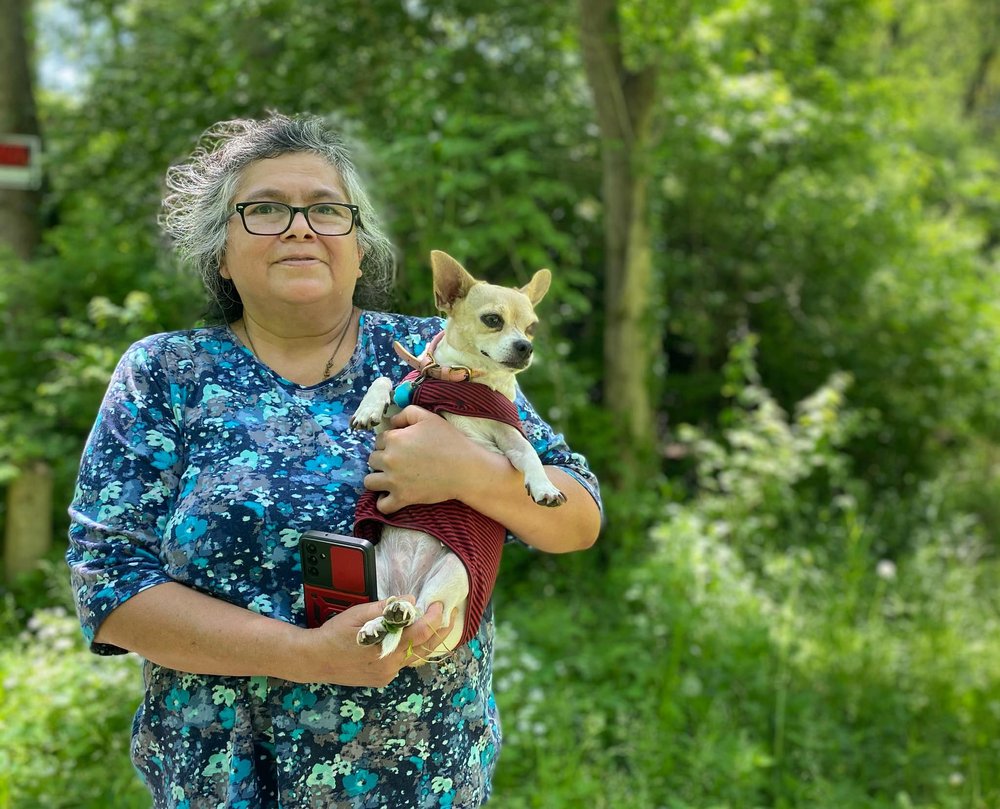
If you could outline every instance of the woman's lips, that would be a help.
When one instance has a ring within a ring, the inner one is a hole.
[[[312,263],[318,263],[321,261],[318,257],[309,255],[293,255],[280,258],[276,263],[300,266]]]

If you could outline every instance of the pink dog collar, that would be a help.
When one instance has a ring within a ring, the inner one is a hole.
[[[416,357],[397,341],[393,342],[393,348],[399,357],[423,376],[444,381],[455,382],[463,382],[484,375],[483,371],[462,366],[442,366],[435,361],[433,354],[444,337],[444,332],[439,332],[432,339],[420,356]]]

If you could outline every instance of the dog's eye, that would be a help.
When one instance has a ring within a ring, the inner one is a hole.
[[[499,329],[503,327],[504,323],[503,319],[500,315],[489,313],[491,314],[485,314],[481,316],[481,321],[487,328],[494,329]]]
[[[526,336],[530,337],[534,335],[536,329],[537,323],[532,323],[526,327],[525,332]]]

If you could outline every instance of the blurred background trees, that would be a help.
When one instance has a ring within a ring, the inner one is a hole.
[[[189,327],[204,314],[197,285],[171,258],[155,227],[163,173],[216,120],[275,110],[329,115],[364,147],[364,165],[399,249],[398,309],[431,314],[427,253],[443,248],[489,279],[524,283],[542,265],[555,271],[536,364],[521,382],[542,413],[590,459],[605,483],[608,524],[595,551],[569,559],[540,558],[511,549],[499,598],[510,621],[508,654],[533,674],[500,670],[501,698],[511,719],[500,784],[507,806],[989,806],[1000,802],[1000,785],[984,764],[1000,757],[1000,681],[983,639],[997,634],[997,550],[1000,543],[1000,55],[1000,3],[990,0],[582,0],[574,4],[408,0],[305,4],[282,0],[37,0],[29,10],[47,167],[40,246],[27,255],[0,258],[4,337],[0,352],[0,477],[9,482],[27,456],[47,461],[54,473],[53,517],[61,533],[80,450],[111,369],[127,343],[153,331]],[[55,561],[15,587],[5,619],[14,637],[32,612],[62,598],[38,582],[62,575]],[[534,689],[555,682],[572,705],[543,712]],[[625,708],[649,719],[648,735],[626,731]],[[615,784],[636,797],[634,805],[610,799]],[[27,658],[48,623],[24,640]],[[593,774],[623,772],[621,784]]]

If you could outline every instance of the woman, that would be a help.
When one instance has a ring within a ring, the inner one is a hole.
[[[458,498],[497,520],[530,545],[555,553],[589,547],[601,524],[596,482],[584,463],[519,397],[527,431],[567,502],[560,510],[533,506],[507,459],[478,448],[439,417],[410,406],[379,439],[347,429],[349,418],[373,378],[405,372],[390,346],[397,339],[418,354],[442,322],[359,309],[356,305],[385,289],[391,270],[391,250],[341,141],[316,118],[273,116],[264,121],[231,121],[211,129],[188,163],[170,169],[162,222],[182,257],[199,267],[227,325],[151,336],[132,346],[119,363],[85,450],[71,512],[69,564],[85,635],[99,655],[135,651],[144,658],[145,697],[133,724],[133,759],[158,807],[474,807],[486,802],[501,739],[491,684],[494,624],[488,610],[475,638],[440,665],[414,666],[415,655],[447,621],[437,605],[405,633],[397,652],[380,661],[377,648],[357,645],[357,629],[382,611],[379,603],[353,607],[316,629],[305,629],[297,541],[310,528],[350,534],[356,498],[364,487],[383,492],[381,510]]]

